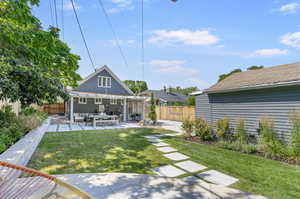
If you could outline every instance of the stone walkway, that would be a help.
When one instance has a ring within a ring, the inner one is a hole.
[[[100,173],[96,174],[91,173],[89,174],[68,174],[55,176],[60,179],[76,186],[89,194],[96,199],[219,199],[223,198],[230,199],[266,199],[265,197],[253,195],[237,190],[218,185],[211,184],[201,181],[185,181],[181,179],[156,176],[132,174],[109,173],[111,174]]]
[[[155,168],[150,170],[153,172],[161,176],[170,177],[179,177],[183,175],[191,175],[184,180],[191,181],[203,181],[202,179],[206,180],[205,181],[213,183],[217,185],[229,186],[237,182],[239,180],[233,177],[214,170],[207,170],[208,168],[204,165],[189,160],[190,157],[177,151],[177,150],[161,140],[160,138],[164,136],[169,136],[161,134],[161,135],[144,136],[145,138],[155,146],[156,146],[158,151],[162,152],[164,157],[174,161],[173,165],[168,165]],[[205,172],[197,173],[201,171]]]

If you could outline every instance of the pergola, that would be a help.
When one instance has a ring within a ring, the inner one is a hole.
[[[145,117],[145,111],[146,99],[147,101],[149,97],[141,96],[124,96],[120,95],[104,94],[93,93],[74,91],[72,91],[68,94],[70,94],[70,118],[71,122],[74,122],[74,98],[76,97],[93,98],[112,99],[119,99],[123,100],[123,121],[126,122],[127,120],[127,100],[134,100],[141,101],[143,105],[142,115],[142,119],[146,118]]]

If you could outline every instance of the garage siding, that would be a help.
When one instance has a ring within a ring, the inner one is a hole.
[[[243,91],[238,92],[224,93],[204,95],[199,95],[196,100],[197,106],[196,110],[197,112],[197,117],[204,117],[209,121],[214,123],[219,119],[226,117],[230,118],[232,127],[235,127],[237,118],[241,118],[245,120],[245,125],[249,134],[257,134],[257,130],[259,126],[259,120],[265,117],[273,120],[275,129],[279,137],[285,140],[289,140],[291,129],[291,123],[289,122],[289,118],[292,111],[300,108],[300,86],[292,86],[290,87],[278,87],[278,88]]]

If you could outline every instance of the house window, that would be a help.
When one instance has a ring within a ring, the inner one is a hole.
[[[81,97],[79,97],[78,103],[81,104],[87,104],[87,98]]]
[[[99,76],[98,79],[98,87],[107,88],[111,88],[111,77],[101,76]]]
[[[95,98],[95,104],[102,104],[102,98]]]
[[[117,104],[117,99],[113,98],[111,99],[110,100],[110,104]]]

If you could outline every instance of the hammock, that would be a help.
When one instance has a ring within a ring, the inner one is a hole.
[[[93,199],[85,193],[81,191],[77,188],[58,179],[54,177],[40,172],[32,169],[26,168],[11,164],[6,162],[0,161],[0,199]]]

